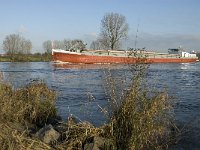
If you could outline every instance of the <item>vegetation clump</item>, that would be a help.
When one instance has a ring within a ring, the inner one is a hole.
[[[1,96],[0,107],[2,108],[0,111],[0,118],[1,120],[5,120],[13,122],[19,122],[21,123],[27,121],[30,123],[39,123],[37,122],[45,123],[47,119],[56,116],[56,111],[57,113],[54,103],[55,105],[55,101],[56,95],[55,97],[55,92],[51,90],[43,83],[33,83],[28,86],[24,88],[13,90],[11,86],[10,85],[2,84],[0,86],[0,98]]]
[[[166,93],[159,93],[151,98],[147,97],[148,93],[144,92],[140,88],[133,86],[128,92],[125,98],[122,102],[118,109],[114,111],[111,122],[113,126],[113,136],[116,142],[117,147],[120,149],[159,149],[165,146],[163,141],[169,136],[170,130],[170,125],[169,110],[171,109],[171,105],[168,102],[168,97]]]
[[[31,126],[36,129],[40,126],[44,126],[45,123],[47,123],[48,119],[56,116],[57,112],[55,106],[55,92],[49,89],[46,84],[42,83],[33,83],[24,88],[13,90],[12,86],[4,83],[0,83],[0,125],[1,129],[0,134],[0,145],[1,149],[24,149],[28,148],[33,149],[50,149],[50,146],[47,145],[36,139],[31,138],[28,134],[28,130]]]
[[[173,134],[171,129],[175,126],[173,122],[172,111],[173,107],[171,102],[166,91],[153,91],[148,85],[146,79],[146,73],[148,65],[141,64],[137,64],[130,69],[134,75],[126,91],[121,93],[120,97],[116,95],[118,95],[119,90],[117,90],[115,84],[115,80],[111,73],[109,73],[107,81],[107,91],[110,96],[109,103],[109,107],[107,111],[104,110],[110,118],[110,122],[108,123],[110,127],[110,133],[115,142],[117,149],[129,149],[133,150],[138,149],[163,149],[167,148],[169,143],[172,142],[172,136]],[[122,90],[120,91],[124,91],[124,88],[121,83]]]

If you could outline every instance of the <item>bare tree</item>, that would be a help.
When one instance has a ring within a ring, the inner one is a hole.
[[[81,51],[85,49],[86,48],[86,44],[81,40],[77,39],[73,40],[66,40],[66,39],[62,41],[57,40],[53,41],[53,48],[56,49],[60,49],[74,51],[80,50]],[[52,42],[50,40],[46,40],[48,41],[43,42],[43,47],[47,53],[51,52],[52,48]]]
[[[27,40],[22,37],[21,38],[19,44],[19,48],[18,53],[26,54],[30,54],[31,53],[32,45],[31,41],[29,40]]]
[[[17,47],[17,43],[19,42],[17,42],[19,39],[20,38],[19,35],[13,34],[6,36],[4,41],[3,42],[3,48],[7,54],[13,54],[18,48]]]
[[[92,41],[91,46],[90,44],[90,49],[96,50],[100,50],[101,48],[100,44],[102,44],[96,40],[97,41]]]
[[[73,40],[64,40],[65,48],[66,50],[75,51],[80,50],[81,51],[85,49],[86,48],[86,44],[81,40],[77,39]]]
[[[53,40],[54,46],[54,48],[57,49],[65,49],[64,41],[55,40],[54,42]]]
[[[31,52],[32,46],[32,42],[30,40],[26,40],[25,43],[25,48],[24,53],[26,54],[30,54]]]
[[[80,50],[80,51],[85,49],[86,44],[83,44],[85,43],[81,40],[77,39],[76,40],[72,40],[71,42],[72,46],[72,50]]]
[[[19,54],[20,53],[25,54],[30,53],[30,52],[32,48],[32,44],[30,40],[27,40],[19,35],[20,34],[10,34],[12,35],[8,35],[6,36],[4,41],[3,42],[3,47],[6,53],[11,55],[15,54]]]
[[[64,40],[65,50],[70,50],[70,49],[72,45],[71,46],[71,41],[69,40],[64,39],[66,40]]]
[[[102,40],[102,44],[106,47],[109,47],[109,49],[118,49],[120,47],[120,43],[122,39],[127,37],[128,31],[128,24],[127,24],[125,16],[122,15],[117,13],[107,13],[103,18],[101,21],[101,26],[100,39]]]
[[[97,50],[102,50],[102,49],[106,50],[110,49],[108,45],[106,44],[109,42],[106,42],[106,39],[97,39],[97,40],[92,42],[90,46],[90,49]]]
[[[48,40],[44,42],[43,43],[43,47],[46,53],[51,53],[52,47],[52,41]]]

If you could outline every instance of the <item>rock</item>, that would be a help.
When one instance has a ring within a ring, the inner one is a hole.
[[[61,121],[62,123],[62,118],[59,116],[56,116],[48,118],[47,123],[48,124],[52,124],[50,125],[54,126],[60,123]]]
[[[60,133],[63,133],[67,131],[68,129],[68,125],[67,127],[66,123],[62,122],[64,123],[60,123],[54,126],[54,129]]]
[[[48,125],[44,127],[39,130],[35,135],[36,137],[43,141],[43,142],[48,144],[58,140],[60,136],[60,133],[55,130],[54,129],[52,125]]]
[[[100,150],[105,149],[112,150],[116,149],[114,147],[113,141],[110,139],[105,138],[101,137],[99,137],[93,136],[95,137],[88,138],[85,143],[84,146],[84,150]]]

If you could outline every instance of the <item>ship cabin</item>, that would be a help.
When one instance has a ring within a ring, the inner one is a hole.
[[[180,56],[181,49],[177,48],[175,49],[168,49],[168,53],[171,54],[179,54]]]
[[[183,51],[183,49],[177,48],[175,49],[168,49],[168,53],[171,54],[180,55],[178,56],[182,57],[189,58],[187,57],[192,58],[197,57],[195,53],[191,53]]]

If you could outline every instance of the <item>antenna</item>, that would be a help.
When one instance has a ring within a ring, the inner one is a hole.
[[[138,22],[136,34],[135,41],[135,49],[136,51],[137,41],[139,29],[139,20]]]

